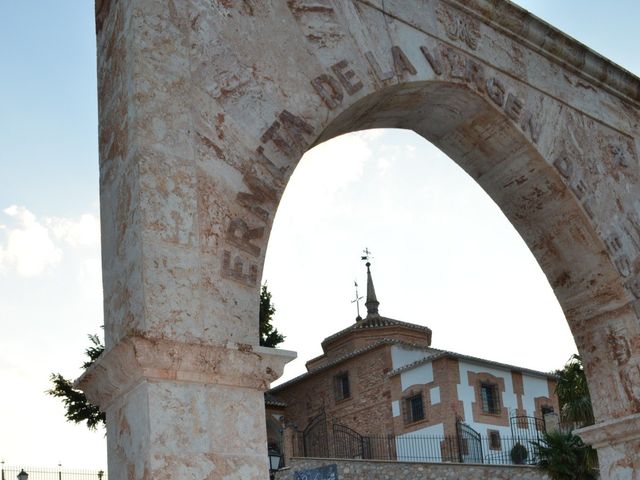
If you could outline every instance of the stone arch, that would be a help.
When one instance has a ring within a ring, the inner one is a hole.
[[[89,397],[107,412],[110,474],[120,478],[169,477],[262,478],[266,468],[263,391],[293,353],[257,347],[258,283],[275,209],[294,167],[306,149],[341,133],[375,126],[412,129],[446,152],[489,193],[520,233],[545,272],[563,308],[585,361],[599,424],[582,433],[598,447],[604,476],[640,475],[640,465],[632,453],[640,449],[640,308],[640,183],[637,152],[640,134],[640,80],[509,2],[441,0],[403,2],[274,0],[265,4],[251,1],[96,1],[100,99],[101,210],[107,353],[79,382]],[[152,420],[143,426],[135,420],[142,415]],[[173,452],[180,441],[180,458]]]
[[[579,123],[569,132],[563,131],[549,142],[559,144],[546,159],[540,150],[497,105],[466,86],[458,83],[437,81],[404,84],[377,91],[342,110],[310,145],[315,145],[341,134],[366,128],[405,128],[413,130],[440,148],[483,187],[522,236],[543,269],[564,311],[577,344],[589,372],[589,377],[616,378],[615,372],[595,371],[610,359],[610,329],[589,328],[589,322],[603,318],[619,317],[625,330],[633,326],[633,299],[606,242],[599,232],[593,207],[584,196],[581,174],[575,171],[563,135],[570,135],[573,148],[579,148],[573,137],[585,138],[589,135]],[[625,405],[624,413],[634,413],[634,399],[618,389],[617,406]],[[604,402],[598,402],[596,394],[596,411],[604,415],[611,414]],[[608,397],[615,388],[611,383],[604,391]]]

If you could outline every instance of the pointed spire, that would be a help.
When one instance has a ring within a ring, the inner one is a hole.
[[[378,309],[379,303],[377,299],[370,270],[370,262],[366,262],[367,272],[367,297],[365,305],[367,309],[367,317],[372,317],[379,316]]]

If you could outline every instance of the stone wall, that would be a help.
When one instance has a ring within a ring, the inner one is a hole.
[[[466,479],[517,480],[549,480],[549,477],[536,468],[529,466],[508,466],[442,463],[418,463],[360,460],[321,459],[295,458],[290,461],[290,466],[278,472],[275,480],[296,480],[295,474],[297,471],[317,468],[333,464],[337,465],[338,480],[413,480],[417,478],[424,480],[457,480],[462,478]]]

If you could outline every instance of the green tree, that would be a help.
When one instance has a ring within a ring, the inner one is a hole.
[[[562,430],[545,432],[541,441],[532,443],[536,449],[539,460],[537,465],[544,470],[554,480],[589,480],[598,478],[597,473],[597,453],[591,446],[585,445],[579,437]],[[576,428],[594,424],[594,416],[585,373],[580,356],[574,354],[563,368],[554,372],[557,382],[555,392],[558,396],[560,408],[560,417],[563,424]]]
[[[65,407],[66,411],[65,415],[68,421],[76,423],[86,422],[87,426],[90,430],[95,430],[98,425],[104,425],[106,418],[104,413],[100,411],[98,407],[88,402],[87,398],[83,392],[73,387],[73,382],[57,373],[51,375],[50,380],[54,386],[46,392],[52,396],[61,398]],[[92,345],[84,351],[89,360],[83,363],[83,368],[85,369],[92,365],[104,350],[104,346],[97,335],[88,335]]]
[[[557,431],[545,432],[541,441],[532,443],[539,459],[538,466],[542,469],[554,480],[594,480],[598,478],[597,469],[597,452],[589,446],[584,444],[579,437],[571,433]]]
[[[570,423],[580,427],[594,424],[594,417],[593,410],[585,373],[581,359],[579,355],[573,355],[561,370],[556,370],[554,373],[557,377],[556,393],[559,399],[561,420],[565,423]]]
[[[284,341],[285,337],[278,330],[273,327],[272,322],[276,310],[271,300],[273,295],[268,290],[267,285],[263,284],[261,289],[260,296],[259,321],[260,341],[260,345],[273,348]]]
[[[104,413],[100,411],[98,407],[90,403],[83,392],[73,387],[73,382],[57,373],[51,375],[50,379],[53,385],[47,392],[51,396],[61,398],[66,410],[65,415],[68,421],[76,423],[86,422],[88,429],[95,430],[98,425],[104,425],[106,418]],[[284,340],[284,336],[272,326],[273,315],[275,314],[275,307],[271,301],[271,295],[265,283],[261,288],[260,299],[259,321],[260,335],[260,346],[275,347]],[[85,369],[92,365],[104,350],[104,346],[97,335],[88,335],[92,345],[84,351],[89,359],[81,366]]]

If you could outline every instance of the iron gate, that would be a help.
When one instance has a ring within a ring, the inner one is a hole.
[[[371,458],[370,443],[367,438],[350,428],[339,424],[333,424],[333,436],[335,452],[337,458],[345,458],[364,459]]]
[[[456,426],[457,426],[458,448],[460,463],[483,463],[482,443],[480,434],[471,427],[458,419]]]
[[[303,449],[305,457],[310,457],[329,458],[329,451],[327,425],[325,412],[323,412],[312,420],[303,432],[302,436],[303,440]]]

